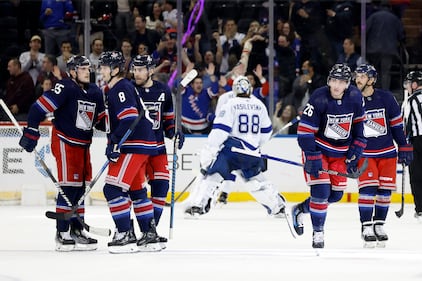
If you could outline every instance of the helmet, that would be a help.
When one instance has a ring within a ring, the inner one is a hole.
[[[349,82],[350,82],[351,78],[351,71],[349,67],[345,64],[335,64],[330,71],[328,76],[328,80],[332,78],[342,80]]]
[[[119,68],[119,72],[123,72],[125,65],[125,60],[121,52],[115,51],[107,51],[102,53],[99,59],[99,65],[103,65],[108,66],[113,70],[115,68]]]
[[[237,95],[245,95],[249,96],[250,95],[252,91],[252,87],[250,82],[247,77],[243,76],[238,76],[233,82],[232,88],[233,92]]]
[[[72,70],[76,70],[78,67],[85,66],[91,66],[91,64],[87,57],[79,55],[74,55],[67,61],[66,66],[68,71]]]
[[[154,62],[151,56],[147,55],[138,55],[134,57],[132,61],[132,66],[137,66],[142,67],[146,66],[144,67],[150,68],[155,66]]]
[[[404,78],[405,83],[406,81],[415,82],[419,85],[422,85],[422,72],[417,70],[413,71],[412,71],[407,74],[405,80]]]
[[[355,71],[356,75],[358,73],[366,74],[368,77],[369,78],[374,78],[374,83],[376,82],[377,78],[377,72],[374,66],[369,64],[362,64],[358,66]]]

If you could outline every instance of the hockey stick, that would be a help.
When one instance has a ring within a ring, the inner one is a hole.
[[[177,155],[177,137],[175,138],[173,144],[173,152],[172,175],[171,198],[170,208],[171,207],[170,213],[169,232],[169,239],[173,238],[174,215],[175,192],[175,188],[176,172],[178,156]],[[180,83],[180,86],[185,87],[192,81],[197,77],[198,73],[195,69],[190,70]],[[176,129],[176,137],[177,132],[181,130],[180,121],[180,117],[181,113],[176,115]],[[179,110],[180,100],[180,96],[176,94],[176,107],[177,111]]]
[[[276,132],[275,132],[271,135],[271,139],[272,138],[277,135],[282,131],[286,129],[300,121],[300,117],[299,115],[295,117],[292,120],[286,124]]]
[[[176,203],[187,190],[195,181],[197,177],[196,175],[180,193],[174,200],[174,203]],[[165,206],[171,206],[171,203],[165,202]]]
[[[241,149],[236,147],[232,147],[231,150],[232,152],[236,152],[256,157],[264,158],[288,164],[293,165],[300,167],[304,167],[304,165],[300,163],[293,161],[280,158],[272,156],[249,150]],[[326,169],[324,169],[320,170],[320,173],[326,173],[332,175],[340,176],[355,179],[359,177],[366,169],[368,165],[368,161],[366,157],[362,165],[356,172],[350,173],[344,173],[337,171]]]
[[[54,184],[58,191],[65,201],[70,208],[72,204],[69,199],[48,167],[36,149],[34,149],[34,153],[37,161],[41,164],[42,167]],[[84,229],[91,233],[104,236],[109,236],[112,232],[108,229],[96,227],[93,227],[89,225],[82,219],[78,213],[76,213],[76,219],[80,222]],[[23,135],[23,132],[17,121],[4,102],[3,99],[0,99],[0,104],[3,109],[6,113],[16,128],[17,128],[21,135]]]
[[[396,216],[399,218],[404,214],[404,205],[405,197],[404,199],[405,191],[405,173],[406,175],[405,168],[405,164],[402,164],[402,176],[401,197],[401,208],[397,211],[395,211]]]
[[[80,205],[86,197],[107,167],[108,167],[110,161],[107,159],[97,174],[91,182],[85,192],[79,200],[77,205],[73,206],[71,211],[64,213],[60,213],[49,211],[47,211],[45,215],[49,218],[59,220],[69,220],[75,213]],[[139,122],[145,115],[145,110],[143,113],[139,114],[137,118],[133,122],[128,129],[118,144],[119,149],[131,134]],[[111,230],[108,229],[108,237],[111,233]]]

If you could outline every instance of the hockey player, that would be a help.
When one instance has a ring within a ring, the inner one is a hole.
[[[101,55],[99,61],[101,74],[109,89],[106,93],[106,104],[109,115],[110,124],[106,126],[108,142],[106,152],[107,157],[110,161],[108,172],[105,179],[105,183],[103,191],[116,227],[115,233],[112,241],[108,243],[109,253],[128,253],[146,250],[147,244],[159,247],[155,226],[152,202],[148,199],[145,184],[145,169],[149,156],[157,154],[157,144],[148,113],[133,84],[125,78],[125,61],[121,52],[109,51]],[[132,203],[136,218],[141,230],[144,234],[141,239],[137,242],[131,222],[130,215]],[[139,122],[126,141],[118,148],[118,144],[131,125],[140,114],[146,115]]]
[[[284,213],[285,207],[285,201],[271,183],[267,181],[262,173],[263,159],[249,154],[259,154],[259,150],[270,138],[272,130],[271,122],[264,104],[256,98],[251,98],[251,84],[245,76],[239,76],[234,81],[233,90],[237,97],[228,100],[222,107],[214,122],[213,128],[207,139],[207,143],[200,153],[200,164],[205,173],[205,177],[199,188],[206,191],[204,196],[193,198],[192,207],[186,210],[186,213],[194,216],[205,213],[205,208],[211,199],[218,185],[224,180],[231,179],[233,170],[240,170],[242,178],[254,185],[249,191],[253,197],[266,208],[269,214],[275,214]],[[243,153],[235,152],[236,148],[245,152]]]
[[[330,71],[326,86],[316,89],[312,94],[303,112],[298,128],[298,142],[303,152],[305,179],[310,188],[310,197],[292,208],[293,225],[298,235],[303,235],[303,213],[310,213],[313,227],[313,248],[324,248],[324,227],[328,205],[340,200],[346,187],[346,178],[319,172],[323,168],[343,172],[355,172],[360,158],[366,145],[366,140],[363,134],[364,106],[362,94],[356,87],[350,86],[351,74],[350,68],[344,64],[335,64]]]
[[[84,193],[86,185],[90,182],[92,175],[89,147],[92,141],[93,127],[105,115],[103,96],[101,91],[96,85],[89,82],[91,62],[84,56],[73,56],[67,63],[67,68],[70,78],[66,78],[56,83],[54,89],[47,91],[31,106],[28,117],[28,126],[24,129],[24,133],[19,143],[28,152],[33,151],[40,136],[38,129],[40,124],[50,112],[54,114],[51,145],[52,153],[56,160],[58,175],[58,181],[65,194],[70,200],[75,205]],[[95,250],[97,246],[97,240],[88,237],[82,229],[82,225],[75,218],[70,221],[58,220],[56,224],[56,251],[84,250]],[[72,206],[68,205],[60,193],[57,195],[56,212],[64,213],[70,211]],[[76,211],[83,218],[85,210],[83,202]]]
[[[184,136],[182,132],[175,132],[175,120],[173,108],[173,102],[171,92],[167,85],[152,79],[154,71],[154,64],[152,58],[148,55],[137,55],[132,61],[132,65],[131,69],[136,87],[148,110],[153,121],[153,128],[156,137],[158,148],[158,155],[150,156],[146,168],[148,182],[151,188],[151,198],[154,208],[154,219],[157,226],[158,226],[169,188],[169,175],[167,155],[164,139],[164,136],[171,139],[175,136],[178,141],[178,149],[182,148],[184,140]],[[160,237],[161,242],[167,242],[167,238]]]
[[[388,237],[383,228],[389,208],[392,190],[396,190],[396,178],[397,152],[392,140],[398,144],[398,162],[408,166],[413,158],[413,150],[411,145],[407,143],[404,131],[402,115],[398,104],[391,92],[374,88],[377,78],[377,71],[372,65],[366,64],[362,64],[355,69],[355,81],[357,86],[364,96],[365,103],[366,121],[364,125],[364,135],[367,139],[367,145],[362,155],[368,158],[368,167],[364,173],[358,178],[359,196],[358,202],[361,224],[362,238],[364,241],[364,247],[384,247]],[[359,159],[360,164],[364,159]]]

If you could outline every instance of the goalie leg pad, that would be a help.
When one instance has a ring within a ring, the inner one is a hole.
[[[279,213],[281,209],[285,209],[285,202],[284,198],[280,196],[278,192],[270,181],[267,181],[263,175],[264,174],[259,174],[256,176],[251,178],[250,181],[252,185],[248,185],[249,191],[250,193],[255,199],[258,202],[266,208],[268,213],[272,215]]]
[[[218,187],[221,183],[223,181],[223,177],[217,173],[213,173],[215,174],[208,175],[201,181],[197,187],[197,189],[194,194],[193,193],[191,198],[189,206],[185,209],[185,213],[189,214],[189,210],[196,207],[200,209],[199,212],[201,214],[208,212],[210,208],[210,202],[214,197]]]

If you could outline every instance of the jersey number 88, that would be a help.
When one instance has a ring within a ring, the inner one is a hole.
[[[247,115],[245,114],[240,114],[238,118],[239,118],[239,127],[238,129],[240,133],[248,133],[249,131],[249,129],[252,133],[257,134],[259,131],[259,116],[257,115],[252,115],[251,118]]]

